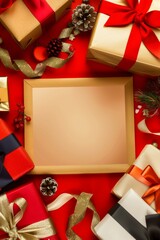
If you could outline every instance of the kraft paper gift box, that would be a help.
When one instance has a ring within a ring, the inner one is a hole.
[[[0,239],[30,239],[28,240],[37,239],[43,239],[58,240],[58,237],[54,228],[52,221],[49,219],[48,214],[46,207],[43,202],[39,193],[32,182],[25,184],[11,190],[5,194],[0,196]],[[10,238],[6,238],[8,234]]]
[[[7,81],[7,77],[0,77],[0,111],[9,111],[9,105],[8,90]]]
[[[19,142],[15,136],[8,127],[5,122],[1,119],[0,120],[0,188],[2,188],[8,184],[18,179],[32,169],[33,169],[34,165],[31,159],[23,147]]]
[[[131,188],[138,194],[142,197],[144,198],[144,200],[159,212],[160,212],[160,179],[160,150],[153,146],[154,145],[147,144],[143,149],[138,157],[131,167],[128,170],[116,184],[113,188],[111,192],[120,198]]]
[[[114,206],[111,209],[108,213],[96,226],[94,230],[99,238],[99,239],[104,240],[135,240],[133,239],[140,240],[147,240],[152,239],[157,240],[160,238],[148,238],[151,237],[151,236],[149,232],[151,226],[150,222],[158,216],[154,210],[140,198],[141,197],[137,194],[131,189],[130,189],[120,201]],[[151,233],[154,234],[154,232]]]
[[[92,32],[91,39],[89,44],[88,55],[88,59],[96,60],[98,61],[124,70],[146,75],[156,76],[160,76],[160,56],[159,51],[160,45],[159,41],[160,37],[160,32],[159,28],[160,26],[156,19],[160,17],[160,6],[159,1],[154,0],[152,1],[142,1],[134,0],[130,1],[126,0],[111,0],[107,1],[103,0],[102,1],[93,31]],[[136,13],[135,9],[140,1],[139,7],[140,10]],[[109,19],[108,26],[104,26],[104,25]],[[148,32],[150,36],[145,36]],[[156,12],[151,11],[156,9]],[[149,14],[145,12],[150,12]],[[157,17],[154,16],[157,14]],[[124,7],[128,6],[128,8]]]
[[[11,34],[21,47],[25,48],[36,39],[41,35],[44,28],[49,23],[53,24],[56,21],[63,15],[67,8],[70,8],[71,0],[35,0],[10,0],[8,5],[5,9],[0,8],[0,12],[2,12],[0,15],[0,21]]]

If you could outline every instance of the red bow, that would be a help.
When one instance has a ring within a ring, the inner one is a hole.
[[[160,28],[160,11],[155,10],[148,12],[149,9],[152,3],[152,0],[140,0],[140,2],[137,0],[126,0],[126,6],[106,1],[103,1],[101,7],[100,12],[106,14],[110,16],[106,23],[105,22],[105,26],[110,27],[116,27],[125,26],[131,24],[133,24],[130,35],[128,41],[124,56],[124,58],[130,61],[127,67],[129,69],[135,63],[141,43],[142,42],[149,51],[156,57],[160,59],[160,43],[156,35],[151,28]],[[126,68],[122,60],[119,66]],[[126,65],[126,60],[125,63]]]

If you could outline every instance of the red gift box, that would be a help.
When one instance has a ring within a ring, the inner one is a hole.
[[[14,135],[10,130],[2,119],[0,119],[0,188],[1,188],[12,182],[16,180],[31,170],[34,166],[34,165],[31,159],[23,147],[19,142]]]
[[[26,208],[20,221],[16,224],[16,228],[15,228],[18,233],[15,233],[12,227],[8,230],[12,232],[8,233],[13,238],[16,236],[18,240],[19,239],[19,235],[13,235],[16,234],[20,234],[20,238],[23,231],[22,236],[26,239],[32,239],[32,235],[29,231],[27,228],[32,224],[32,229],[34,224],[36,224],[43,223],[41,227],[42,234],[47,236],[42,238],[38,237],[39,232],[37,230],[37,239],[59,240],[51,220],[50,222],[46,208],[36,188],[33,183],[28,183],[24,185],[23,185],[8,192],[7,193],[0,196],[0,210],[1,214],[6,215],[5,210],[4,213],[2,208],[3,206],[10,211],[11,208],[5,206],[11,206],[13,202],[15,202],[20,199],[25,200],[27,204]],[[22,205],[18,208],[16,204],[13,205],[15,205],[13,209],[14,213],[13,216],[15,217],[18,212],[19,215],[21,208],[22,210]],[[3,232],[5,231],[0,231],[0,239],[6,239],[7,234]],[[31,236],[27,236],[26,233],[27,231]],[[7,220],[9,214],[5,217]],[[0,224],[0,228],[2,229],[2,224]],[[0,216],[0,220],[1,222],[1,218]],[[46,233],[44,232],[49,231]],[[39,227],[34,227],[37,228]],[[26,229],[28,230],[23,230]]]

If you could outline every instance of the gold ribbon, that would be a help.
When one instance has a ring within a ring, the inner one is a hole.
[[[87,208],[88,208],[93,211],[93,215],[91,225],[92,232],[95,234],[94,227],[99,223],[100,219],[98,214],[92,202],[91,201],[92,194],[82,192],[80,195],[73,195],[65,193],[64,193],[59,196],[51,203],[47,206],[48,211],[51,211],[56,210],[73,198],[75,198],[77,201],[74,211],[74,213],[70,216],[68,224],[68,228],[66,233],[69,240],[81,240],[81,238],[77,235],[75,233],[72,229],[72,227],[79,223],[84,218]]]
[[[66,64],[73,55],[75,53],[72,51],[70,51],[71,44],[63,42],[62,43],[62,50],[60,51],[67,53],[68,55],[69,56],[65,59],[64,59],[57,57],[51,57],[42,62],[37,64],[34,70],[32,68],[25,60],[14,60],[12,61],[9,53],[6,49],[0,48],[0,59],[3,64],[6,68],[9,68],[16,71],[20,71],[26,76],[29,78],[34,78],[41,77],[43,74],[47,66],[48,67],[55,68],[59,68]],[[68,36],[68,31],[64,30],[63,29],[59,37],[60,38],[67,38]]]
[[[39,238],[43,238],[51,236],[55,234],[57,234],[56,233],[50,220],[51,219],[46,219],[29,225],[23,228],[19,229],[17,227],[17,223],[22,219],[27,205],[27,201],[23,198],[19,198],[17,199],[13,202],[9,203],[6,195],[5,194],[0,197],[0,229],[9,235],[9,240],[14,240],[18,239],[23,240],[29,239],[27,240],[38,240]],[[19,211],[15,214],[14,215],[13,207],[15,203],[19,207]]]

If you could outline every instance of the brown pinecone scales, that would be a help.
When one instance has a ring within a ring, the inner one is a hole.
[[[47,48],[47,53],[48,57],[58,57],[58,56],[62,49],[62,40],[60,39],[55,39],[57,38],[53,39],[48,43]]]
[[[97,13],[94,11],[94,7],[88,4],[86,4],[82,3],[82,4],[77,6],[73,11],[72,18],[72,23],[75,27],[77,29],[80,31],[84,31],[83,32],[91,30],[93,28],[96,18]]]
[[[45,196],[52,196],[57,190],[58,185],[56,181],[50,177],[46,177],[48,178],[43,179],[40,185],[40,189],[41,193]]]

